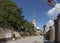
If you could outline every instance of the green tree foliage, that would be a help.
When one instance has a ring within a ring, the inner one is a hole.
[[[27,31],[31,32],[34,31],[34,27],[32,23],[31,23],[26,20],[25,21],[22,15],[21,16],[22,12],[22,8],[18,8],[15,3],[11,0],[0,0],[0,27],[2,27],[13,28],[17,30],[18,30],[21,25],[25,26],[24,27],[24,30]]]
[[[34,25],[26,20],[25,20],[24,24],[24,28],[26,32],[32,33],[35,32],[34,27]]]
[[[14,4],[11,0],[0,0],[0,26],[10,27],[17,28],[18,28],[19,24],[20,25],[23,18],[22,14],[21,16],[22,11],[21,7],[20,9],[16,6],[15,2]]]

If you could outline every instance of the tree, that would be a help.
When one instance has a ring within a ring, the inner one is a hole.
[[[34,26],[34,25],[26,20],[25,19],[24,26],[24,30],[29,33],[32,34],[34,31],[35,33]]]
[[[13,2],[11,1],[13,0],[0,0],[0,26],[7,27],[11,27],[15,29],[17,29],[21,23],[23,19],[23,16],[21,15],[22,11],[22,9],[17,7],[15,3]]]
[[[0,27],[8,28],[12,29],[13,28],[15,30],[20,30],[20,27],[23,26],[24,27],[24,31],[27,32],[32,33],[30,32],[34,32],[34,28],[33,24],[29,22],[23,18],[25,16],[22,16],[22,8],[18,8],[15,3],[11,0],[0,0]]]

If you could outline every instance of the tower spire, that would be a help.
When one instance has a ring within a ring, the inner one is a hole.
[[[34,11],[33,13],[33,18],[32,22],[34,26],[35,28],[36,26],[36,15]]]

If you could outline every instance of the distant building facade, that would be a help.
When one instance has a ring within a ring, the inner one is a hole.
[[[38,29],[37,28],[35,34],[38,35],[42,35],[42,30]]]

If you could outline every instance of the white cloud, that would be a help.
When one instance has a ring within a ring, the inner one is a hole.
[[[35,27],[38,29],[40,29],[40,27]]]
[[[57,18],[57,16],[60,12],[60,4],[56,4],[53,8],[49,10],[47,14],[50,18],[51,19],[53,20]]]
[[[49,20],[47,23],[48,28],[49,26],[53,26],[54,24],[53,20]]]
[[[54,25],[54,21],[53,20],[49,20],[46,25],[47,25],[47,30],[46,28],[47,32],[49,30],[49,26],[53,26]]]
[[[60,12],[60,4],[56,4],[51,10],[50,8],[48,12],[47,13],[47,14],[50,18],[51,19],[47,22],[46,26],[47,24],[47,32],[49,30],[49,26],[53,26],[54,25],[54,21],[52,20],[55,20]]]

